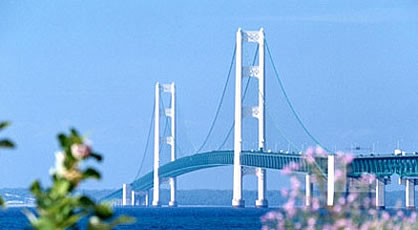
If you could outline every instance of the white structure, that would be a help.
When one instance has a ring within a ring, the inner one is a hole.
[[[171,118],[170,120],[171,126],[171,135],[164,138],[165,142],[171,146],[171,161],[176,161],[176,148],[175,141],[176,131],[175,126],[176,122],[175,113],[175,83],[167,84],[159,84],[157,81],[155,88],[155,107],[154,130],[154,182],[153,199],[152,206],[160,206],[160,179],[159,175],[160,155],[160,115],[160,92],[167,93],[171,93],[171,107],[164,110],[164,115]],[[170,190],[170,199],[169,206],[177,206],[176,197],[176,178],[169,178]]]
[[[406,193],[405,195],[406,201],[405,199],[406,208],[409,209],[415,209],[415,186],[416,182],[415,179],[406,179],[405,184],[405,189]]]
[[[380,209],[384,209],[385,207],[385,188],[386,180],[383,178],[376,178],[376,208]]]
[[[148,207],[149,205],[149,193],[148,189],[145,193],[145,206]]]
[[[136,204],[136,195],[137,195],[135,191],[133,189],[131,192],[131,206],[135,206]]]
[[[327,205],[329,206],[333,206],[334,202],[335,183],[335,155],[331,154],[329,155],[328,156],[328,166],[327,185]]]
[[[399,184],[401,184],[405,185],[405,205],[407,209],[415,209],[415,189],[416,179],[414,178],[399,178]],[[395,149],[394,152],[395,155],[400,155],[405,156],[406,154],[406,152],[401,150],[402,149]]]
[[[128,184],[123,184],[122,191],[123,195],[122,193],[122,205],[125,206],[130,205],[131,203],[131,192],[133,192],[130,185]]]
[[[311,180],[311,176],[308,172],[305,177],[305,205],[307,206],[311,206],[312,197],[313,193],[313,184]]]
[[[242,179],[243,175],[242,171],[242,167],[240,159],[242,148],[242,117],[248,115],[258,119],[258,146],[261,151],[265,148],[265,117],[264,110],[265,100],[264,96],[265,89],[264,68],[265,70],[264,57],[264,31],[262,27],[259,31],[243,31],[239,28],[236,35],[236,69],[235,92],[235,114],[234,147],[234,161],[233,196],[232,205],[235,207],[244,207],[245,203],[242,197]],[[258,79],[259,91],[258,105],[254,107],[242,107],[242,81],[243,77],[254,77]],[[251,42],[258,43],[259,49],[259,62],[257,66],[243,66],[243,42]],[[256,174],[258,178],[258,198],[256,201],[256,207],[267,207],[268,203],[265,197],[266,191],[266,170],[258,167]]]

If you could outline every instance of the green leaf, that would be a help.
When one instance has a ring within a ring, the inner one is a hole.
[[[60,133],[57,137],[62,148],[65,148],[67,145],[67,138],[64,134]]]
[[[85,196],[80,196],[78,199],[79,202],[81,206],[87,207],[94,206],[95,204],[89,197]]]
[[[64,229],[68,229],[66,228],[71,227],[77,223],[83,216],[83,214],[79,214],[75,215],[72,215],[66,218],[63,223],[60,224],[60,228],[61,227]]]
[[[100,173],[96,170],[92,168],[90,168],[86,169],[83,173],[83,179],[93,178],[96,179],[100,179],[101,177]]]
[[[8,121],[4,121],[6,122],[1,122],[0,125],[0,130],[2,130],[9,126],[10,126],[11,123]]]
[[[56,196],[61,196],[65,195],[69,192],[71,187],[71,183],[67,180],[64,179],[60,179],[56,181],[55,182],[51,191],[51,195]]]
[[[71,136],[79,137],[79,135],[76,129],[75,128],[71,128],[70,131],[70,133],[73,135]]]
[[[5,202],[1,196],[0,198],[0,206],[4,208],[5,206]]]
[[[97,204],[94,209],[97,216],[101,218],[102,219],[107,219],[113,216],[113,212],[111,208],[111,207],[105,204]]]
[[[1,140],[0,141],[0,147],[7,148],[14,148],[15,146],[14,144],[11,140],[5,139]]]
[[[30,191],[36,196],[40,195],[42,192],[42,188],[39,181],[37,180],[35,181],[34,181],[30,187]]]
[[[100,154],[96,153],[91,153],[89,156],[95,159],[100,162],[101,160],[102,162],[103,158]]]

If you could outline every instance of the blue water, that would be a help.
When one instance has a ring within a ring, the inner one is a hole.
[[[133,224],[118,227],[117,229],[163,229],[168,230],[175,229],[192,230],[201,229],[222,230],[226,229],[231,230],[248,230],[261,229],[260,217],[273,209],[263,209],[247,208],[243,209],[227,208],[217,208],[204,207],[200,208],[190,207],[185,208],[181,207],[175,208],[143,208],[131,207],[129,208],[114,208],[116,214],[122,214],[136,217],[137,222]],[[0,212],[0,229],[23,229],[29,225],[23,213],[21,208],[9,208]]]

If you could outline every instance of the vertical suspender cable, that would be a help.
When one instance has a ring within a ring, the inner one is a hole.
[[[222,94],[213,120],[211,124],[210,128],[202,144],[198,149],[197,152],[199,152],[203,149],[207,142],[212,132],[216,122],[219,115],[220,110],[223,103],[227,88],[230,78],[232,70],[235,57],[236,50],[236,46],[235,45],[233,52],[232,58],[230,64],[228,73],[227,78],[225,82]]]
[[[282,82],[280,78],[277,70],[274,63],[271,52],[270,51],[267,40],[266,41],[266,46],[269,56],[273,69],[275,73],[276,78],[278,82],[282,92],[285,98],[287,103],[293,114],[299,124],[303,129],[308,136],[319,146],[320,146],[326,150],[326,151],[330,152],[329,149],[328,149],[321,144],[320,143],[309,131],[304,124],[296,112],[286,92]]]

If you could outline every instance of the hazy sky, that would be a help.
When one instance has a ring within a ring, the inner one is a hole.
[[[180,156],[192,153],[204,139],[220,97],[229,67],[237,29],[254,30],[264,27],[268,43],[289,96],[303,121],[315,137],[331,149],[347,150],[353,143],[369,148],[374,144],[377,152],[390,153],[398,142],[406,151],[418,151],[418,1],[351,0],[347,1],[79,1],[25,1],[3,0],[0,5],[0,119],[13,121],[13,127],[0,135],[10,137],[19,145],[15,151],[1,151],[0,187],[27,187],[32,180],[39,178],[47,184],[48,171],[54,160],[54,153],[58,148],[55,135],[73,125],[92,140],[94,148],[105,155],[104,163],[96,166],[103,172],[104,180],[85,184],[89,188],[114,188],[132,180],[136,173],[142,156],[153,105],[154,82],[176,82],[178,95],[178,128]],[[268,148],[287,149],[289,144],[278,134],[277,128],[299,148],[314,144],[296,123],[273,76],[271,63],[267,61]],[[196,188],[232,189],[232,167],[195,172],[178,179],[179,189]],[[231,79],[214,137],[208,141],[206,150],[215,149],[223,139],[233,119],[233,77]],[[269,177],[269,188],[278,188],[288,182],[276,172],[270,172]],[[247,146],[252,147],[256,136],[254,122],[250,120],[246,130]],[[148,151],[144,171],[150,171],[152,164],[152,152]],[[245,183],[245,189],[255,189],[255,177],[249,177]],[[248,49],[244,60],[251,61],[254,50]],[[247,97],[255,99],[257,93],[251,90]],[[167,151],[162,160],[168,161]],[[231,148],[231,138],[226,146]]]

